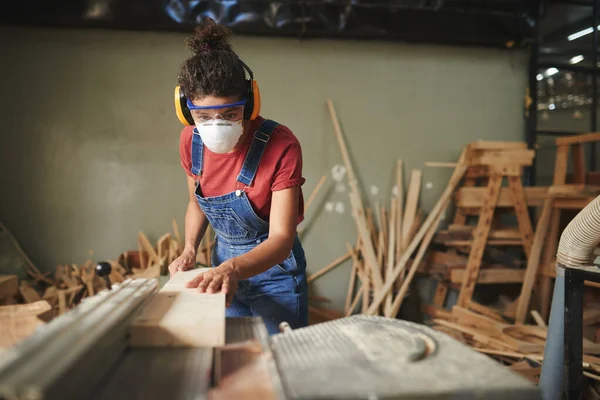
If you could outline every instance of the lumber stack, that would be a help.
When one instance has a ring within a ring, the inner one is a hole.
[[[432,327],[448,335],[482,353],[490,356],[537,384],[539,380],[547,332],[547,328],[541,318],[537,318],[538,325],[512,324],[504,318],[489,308],[475,305],[474,309],[469,310],[459,306],[455,306],[450,310],[442,310],[433,311]],[[600,381],[600,344],[584,338],[583,353],[583,364],[585,376],[595,381]],[[597,317],[597,313],[587,314],[588,319]],[[594,383],[588,390],[596,390]]]

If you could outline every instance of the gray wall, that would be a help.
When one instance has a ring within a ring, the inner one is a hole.
[[[538,130],[543,131],[568,132],[578,132],[585,133],[590,132],[591,118],[592,110],[590,106],[578,108],[580,115],[576,117],[574,113],[576,109],[556,109],[552,111],[542,111],[538,112]],[[556,150],[555,141],[557,136],[549,135],[539,135],[537,141],[539,148],[536,154],[536,167],[537,185],[548,185],[552,183],[556,154]],[[584,145],[586,157],[589,157],[590,151],[590,147],[596,144],[589,143]],[[568,171],[572,172],[572,158],[569,156],[568,165]]]
[[[173,216],[182,224],[186,205],[185,175],[178,162],[178,141],[181,128],[172,111],[172,93],[180,63],[187,55],[182,34],[3,28],[0,32],[2,90],[0,94],[0,188],[0,217],[40,267],[53,268],[60,263],[82,263],[93,249],[95,259],[116,257],[123,250],[136,248],[136,233],[141,229],[153,240],[170,229]],[[397,157],[404,160],[407,181],[410,168],[423,168],[423,161],[455,161],[463,145],[476,139],[523,140],[523,98],[526,74],[526,57],[521,52],[353,42],[309,41],[241,37],[234,40],[234,47],[255,72],[263,95],[263,114],[289,126],[301,140],[304,156],[305,193],[306,197],[322,175],[329,175],[328,183],[306,217],[310,225],[304,236],[311,271],[315,271],[345,252],[345,242],[355,243],[356,234],[346,193],[337,193],[333,188],[330,170],[342,161],[325,104],[326,98],[334,99],[359,179],[368,202],[389,202]],[[350,265],[346,264],[315,282],[315,292],[332,298],[331,308],[340,308],[344,301]],[[422,206],[428,210],[441,194],[450,169],[424,169],[423,184],[431,182],[430,188],[422,191]],[[344,202],[345,213],[326,212],[325,202]],[[370,194],[372,184],[380,189],[377,195]]]

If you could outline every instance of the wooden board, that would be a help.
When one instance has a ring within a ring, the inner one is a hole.
[[[189,280],[208,269],[192,270],[177,273],[154,297],[134,321],[130,329],[130,346],[135,347],[213,347],[225,345],[225,295],[221,293],[215,294],[198,293],[195,289],[190,289],[183,287]]]

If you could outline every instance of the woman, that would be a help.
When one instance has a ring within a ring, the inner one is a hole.
[[[296,226],[303,219],[302,172],[302,156],[300,143],[288,128],[258,116],[260,100],[252,72],[236,55],[228,43],[229,29],[208,19],[187,42],[194,54],[182,64],[179,78],[180,92],[176,91],[176,104],[180,121],[190,125],[182,130],[180,141],[181,163],[187,175],[189,202],[185,219],[185,251],[168,267],[171,275],[195,266],[197,249],[209,222],[216,232],[216,243],[212,256],[213,268],[193,279],[187,287],[197,287],[200,292],[226,293],[227,317],[261,316],[270,334],[278,332],[279,323],[285,321],[293,328],[307,326],[308,310],[307,285],[305,273],[306,261],[303,249],[296,233]]]

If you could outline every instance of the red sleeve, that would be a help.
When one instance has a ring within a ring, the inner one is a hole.
[[[277,191],[286,189],[292,187],[304,185],[305,180],[302,175],[302,150],[299,142],[296,139],[286,146],[278,163],[275,172],[273,182],[271,186],[271,191]]]
[[[182,167],[185,171],[188,176],[193,177],[191,170],[191,145],[192,141],[193,127],[185,127],[182,131],[180,135],[180,143],[179,148],[181,164]]]

